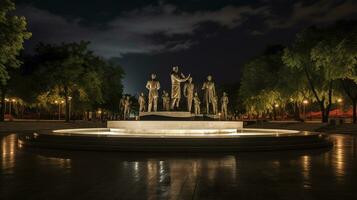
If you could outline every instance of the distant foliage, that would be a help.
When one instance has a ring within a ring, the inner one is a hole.
[[[349,80],[357,82],[357,26],[355,21],[348,22],[339,22],[331,26],[321,28],[313,27],[305,29],[298,33],[294,42],[282,51],[267,51],[264,55],[254,58],[245,65],[241,82],[240,94],[244,100],[244,104],[248,113],[260,116],[268,113],[275,112],[275,108],[289,105],[295,111],[301,110],[302,102],[307,99],[317,103],[320,108],[323,122],[327,122],[332,105],[341,95],[342,91],[338,84],[344,84],[342,88],[346,93],[353,85]],[[357,100],[352,98],[351,92],[349,92],[349,96],[354,105],[354,121],[356,121],[355,103]]]

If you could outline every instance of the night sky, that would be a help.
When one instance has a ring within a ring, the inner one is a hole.
[[[303,28],[312,25],[322,26],[341,19],[357,19],[357,0],[345,1],[323,0],[317,1],[302,1],[284,0],[270,1],[266,0],[256,1],[221,0],[195,0],[187,1],[181,0],[169,1],[131,0],[126,1],[118,0],[18,0],[16,14],[26,16],[28,20],[29,29],[33,34],[33,38],[25,43],[26,53],[31,53],[34,46],[40,41],[50,43],[70,42],[74,41],[87,40],[92,42],[90,47],[95,53],[108,59],[112,59],[121,64],[126,73],[124,84],[126,93],[136,94],[144,90],[145,82],[150,77],[150,73],[155,72],[165,89],[169,90],[169,76],[172,66],[178,65],[185,74],[191,73],[195,82],[201,84],[208,74],[212,74],[217,84],[228,84],[238,82],[243,64],[249,59],[262,53],[267,45],[281,44],[286,45],[294,39],[296,33]]]

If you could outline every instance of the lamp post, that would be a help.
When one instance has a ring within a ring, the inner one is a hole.
[[[274,108],[274,120],[277,120],[277,109],[279,108],[279,104],[275,103]]]
[[[55,100],[54,103],[57,104],[58,104],[58,120],[61,120],[61,105],[65,102],[63,100],[61,101]]]
[[[60,107],[58,107],[58,120],[60,120],[60,116],[59,111],[60,111]],[[59,102],[56,100],[53,102],[59,106]]]
[[[343,99],[342,98],[338,98],[337,100],[336,113],[336,117],[338,117],[338,110],[340,109],[339,106],[343,101]]]
[[[100,120],[102,120],[102,110],[100,108],[97,112],[99,116]]]
[[[303,108],[304,122],[306,119],[306,105],[309,103],[308,100],[304,99],[306,100],[303,100]]]
[[[69,111],[68,116],[69,116],[69,120],[71,120],[71,102],[72,98],[70,95],[68,98],[69,107]]]
[[[59,112],[59,116],[61,116],[61,113],[63,109],[62,108],[63,103],[64,105],[64,100],[61,100],[60,103],[59,108],[60,108]]]
[[[9,114],[11,117],[12,108],[12,104],[15,104],[16,100],[17,99],[12,99],[10,100],[9,101]]]
[[[4,111],[6,114],[6,103],[10,101],[8,98],[5,98],[5,102]]]

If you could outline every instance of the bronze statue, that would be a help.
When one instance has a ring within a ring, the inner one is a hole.
[[[194,84],[192,82],[192,77],[191,77],[187,80],[189,81],[185,83],[183,91],[184,91],[184,96],[186,97],[187,101],[187,109],[190,113],[191,112],[192,104],[194,93]]]
[[[130,96],[127,96],[124,102],[124,120],[129,118],[130,117],[130,113],[131,105]]]
[[[214,108],[214,99],[216,96],[215,84],[212,80],[212,76],[210,74],[207,78],[207,80],[203,85],[202,90],[204,90],[204,98],[206,106],[206,113],[209,114],[209,109],[211,103],[213,108]]]
[[[226,118],[227,120],[227,115],[228,111],[227,107],[228,107],[229,100],[226,92],[223,92],[223,95],[221,99],[221,112],[225,120]]]
[[[213,109],[213,114],[216,115],[217,115],[218,111],[218,98],[216,95],[213,99],[212,103]]]
[[[119,106],[119,113],[120,113],[119,117],[121,118],[124,116],[122,115],[124,112],[124,106],[125,100],[125,96],[124,96],[120,99]]]
[[[194,111],[195,115],[201,114],[200,113],[200,106],[201,102],[199,98],[197,91],[194,95],[193,102],[194,100]]]
[[[159,81],[156,80],[156,74],[151,74],[151,80],[148,81],[146,85],[146,87],[149,91],[148,100],[148,112],[151,112],[153,106],[154,113],[155,112],[157,111],[158,93],[159,88],[160,90],[160,85]]]
[[[181,96],[181,90],[180,83],[183,82],[187,81],[190,76],[186,77],[181,73],[180,75],[178,66],[174,66],[176,67],[173,67],[173,71],[171,73],[171,85],[172,83],[171,92],[171,101],[172,101],[171,105],[171,109],[174,110],[175,108],[179,108],[179,103]]]
[[[162,98],[163,106],[163,110],[165,111],[169,111],[170,109],[170,98],[169,93],[168,93],[165,91],[163,91]]]
[[[138,99],[139,107],[139,112],[145,112],[146,108],[146,102],[144,93],[141,93]]]

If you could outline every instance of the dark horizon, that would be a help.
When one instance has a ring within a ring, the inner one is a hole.
[[[125,93],[136,94],[145,90],[144,86],[151,73],[157,73],[159,79],[162,83],[164,89],[169,90],[169,76],[172,66],[178,65],[185,74],[191,74],[199,86],[208,74],[212,74],[218,85],[234,83],[239,81],[242,65],[249,59],[262,53],[267,46],[276,44],[287,45],[294,39],[296,33],[302,29],[312,25],[320,26],[333,23],[337,20],[357,19],[357,2],[349,0],[345,1],[337,1],[331,0],[288,2],[284,1],[275,1],[271,2],[263,1],[189,1],[184,3],[180,1],[141,1],[119,2],[111,0],[100,1],[66,1],[18,0],[16,14],[25,16],[28,21],[28,29],[33,33],[33,37],[25,43],[26,52],[31,53],[33,48],[38,42],[55,43],[86,40],[91,42],[91,49],[97,54],[121,64],[126,74],[124,81]]]

